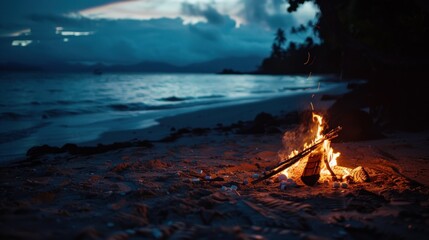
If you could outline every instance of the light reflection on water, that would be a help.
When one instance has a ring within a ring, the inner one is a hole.
[[[0,152],[7,144],[24,149],[34,145],[52,142],[84,142],[95,138],[104,131],[130,129],[148,126],[155,123],[154,119],[174,113],[190,111],[196,108],[203,109],[214,104],[230,104],[242,101],[265,99],[277,96],[282,96],[297,92],[317,89],[321,77],[313,76],[309,79],[305,76],[228,75],[204,74],[105,74],[101,75],[83,74],[67,74],[23,73],[21,74],[0,74],[0,134]],[[147,116],[144,121],[125,125],[110,123],[116,119],[127,119],[143,115]],[[81,131],[85,129],[86,134],[76,134],[77,130]],[[328,86],[324,82],[321,87]]]
[[[86,101],[102,103],[117,103],[140,102],[150,105],[163,105],[169,97],[176,97],[181,99],[196,100],[213,96],[222,96],[226,98],[254,97],[259,98],[258,94],[265,93],[278,93],[284,90],[290,90],[315,87],[319,79],[315,76],[308,80],[304,77],[296,77],[252,75],[225,75],[203,74],[108,74],[99,76],[80,74],[56,74],[52,75],[36,74],[25,74],[11,75],[0,76],[0,83],[1,103],[9,107],[37,102],[45,105],[60,101],[67,101],[79,103]]]

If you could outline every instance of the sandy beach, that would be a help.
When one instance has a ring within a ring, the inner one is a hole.
[[[254,184],[250,183],[280,161],[279,153],[284,149],[282,139],[284,132],[293,131],[300,125],[305,114],[292,108],[286,110],[282,104],[286,99],[275,99],[267,101],[195,112],[164,119],[156,127],[131,133],[106,133],[100,140],[121,134],[128,144],[104,145],[92,148],[79,147],[47,148],[34,150],[22,161],[6,164],[0,168],[0,236],[4,239],[281,239],[424,239],[428,233],[429,215],[428,184],[429,152],[427,148],[429,132],[385,132],[383,139],[335,142],[331,146],[341,153],[338,165],[350,168],[364,167],[371,180],[367,182],[351,182],[336,186],[333,181],[322,181],[313,186],[307,186],[297,181],[282,188],[280,180],[276,177]],[[309,108],[306,95],[296,104]],[[331,106],[332,100],[316,106],[321,108]],[[156,141],[143,141],[149,132]],[[262,115],[252,120],[262,110],[275,115]],[[138,139],[129,141],[129,134],[133,134]],[[191,125],[196,118],[202,125]]]
[[[429,59],[425,54],[429,48],[429,1],[354,1],[291,0],[243,1],[239,0],[159,1],[39,1],[19,0],[0,2],[0,202],[0,240],[103,240],[166,239],[261,240],[283,239],[302,240],[427,240],[429,235],[429,115],[426,81]]]
[[[168,136],[174,130],[186,128],[212,128],[220,124],[227,126],[240,121],[252,121],[258,113],[265,112],[274,115],[286,114],[290,112],[306,110],[310,110],[313,106],[317,111],[324,112],[333,104],[334,100],[325,101],[320,99],[325,95],[330,95],[334,96],[343,94],[349,91],[347,88],[347,83],[343,83],[325,90],[319,90],[315,89],[309,92],[297,92],[292,95],[274,97],[269,100],[245,102],[238,104],[233,103],[229,105],[214,106],[208,109],[194,111],[163,118],[157,120],[158,124],[149,128],[120,131],[111,131],[103,133],[100,137],[95,140],[84,143],[82,145],[95,145],[101,143],[111,143],[115,141],[126,141],[133,139],[156,141]],[[139,119],[129,119],[129,121],[135,122]],[[120,124],[127,124],[126,120]]]

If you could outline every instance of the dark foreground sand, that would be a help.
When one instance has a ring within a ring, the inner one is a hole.
[[[333,147],[342,153],[338,165],[350,167],[365,166],[371,178],[370,182],[349,184],[346,188],[333,188],[333,182],[320,183],[312,187],[299,183],[281,190],[276,179],[255,185],[249,184],[254,174],[261,174],[268,167],[277,164],[279,160],[278,153],[282,148],[282,131],[297,126],[290,124],[281,129],[260,132],[243,123],[230,126],[177,130],[161,142],[141,143],[95,154],[66,152],[36,156],[0,168],[0,239],[7,239],[425,239],[429,233],[429,172],[429,132],[410,133],[398,132],[388,133],[384,139],[354,142],[333,143]]]
[[[428,133],[410,134],[394,134],[387,139],[364,142],[333,144],[342,154],[339,164],[352,167],[363,165],[368,169],[372,182],[351,184],[346,188],[333,189],[332,183],[310,187],[303,185],[280,190],[279,183],[242,184],[251,180],[253,173],[261,173],[265,167],[277,162],[277,152],[281,147],[280,135],[238,135],[219,132],[201,136],[188,136],[171,143],[159,143],[150,148],[138,147],[124,149],[91,156],[51,155],[37,161],[29,161],[1,168],[0,236],[4,239],[141,239],[273,239],[287,237],[291,239],[325,238],[352,239],[424,239],[429,232],[428,169]],[[237,186],[237,191],[222,190],[222,186],[228,187]],[[212,181],[203,181],[206,175],[211,175]]]

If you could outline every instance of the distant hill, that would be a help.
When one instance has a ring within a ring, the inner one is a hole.
[[[146,61],[135,64],[127,65],[108,65],[99,63],[91,65],[74,63],[75,64],[61,63],[54,63],[42,65],[38,64],[31,65],[16,63],[6,63],[0,64],[0,71],[32,71],[36,70],[43,71],[66,72],[92,72],[95,70],[103,72],[140,72],[163,73],[218,73],[225,69],[231,69],[240,72],[251,72],[256,71],[263,58],[260,56],[248,56],[246,57],[233,57],[217,59],[209,61],[191,64],[183,66],[179,66],[163,62],[150,61]]]
[[[104,66],[103,70],[110,72],[180,72],[180,67],[168,63],[162,62],[154,62],[146,61],[137,64],[131,65],[120,65]]]
[[[200,63],[191,64],[182,68],[184,70],[187,72],[194,72],[209,73],[220,72],[224,69],[232,69],[236,71],[243,72],[251,72],[257,70],[259,66],[263,59],[263,57],[255,56],[248,56],[246,57],[238,57],[222,58]]]

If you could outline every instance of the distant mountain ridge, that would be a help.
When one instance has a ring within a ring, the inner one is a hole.
[[[233,69],[237,71],[243,72],[247,72],[256,71],[261,63],[264,57],[251,56],[246,57],[239,57],[221,58],[199,63],[191,64],[182,68],[188,71],[194,70],[197,72],[219,72],[225,69]]]
[[[232,69],[241,72],[255,72],[262,61],[263,57],[259,56],[247,56],[245,57],[235,57],[221,58],[203,62],[180,66],[164,62],[154,61],[145,61],[135,64],[126,65],[124,64],[108,65],[99,63],[90,65],[75,63],[74,64],[57,62],[49,64],[38,64],[6,63],[0,64],[0,71],[43,71],[66,72],[91,72],[95,70],[103,72],[136,72],[159,73],[216,73],[221,72],[225,69]]]

